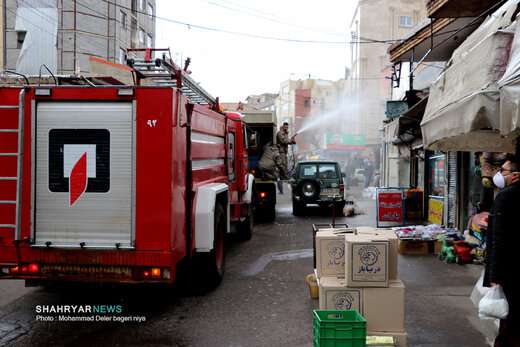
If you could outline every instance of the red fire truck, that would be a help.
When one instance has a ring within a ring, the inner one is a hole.
[[[218,111],[218,100],[214,99],[168,59],[151,60],[149,51],[144,59],[130,61],[137,81],[147,78],[156,80],[155,86],[96,85],[95,81],[82,78],[75,82],[79,85],[0,87],[0,278],[25,279],[29,285],[60,281],[74,281],[125,283],[174,283],[181,267],[188,268],[208,285],[217,285],[222,278],[224,266],[224,237],[234,223],[243,238],[250,238],[252,229],[251,206],[253,178],[248,172],[245,125],[238,115],[225,115]]]

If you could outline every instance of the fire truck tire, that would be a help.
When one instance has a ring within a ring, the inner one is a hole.
[[[267,222],[271,222],[275,221],[276,217],[276,208],[274,204],[273,205],[268,207],[266,211],[266,218]]]
[[[243,241],[247,241],[251,239],[252,237],[253,230],[254,226],[254,216],[252,207],[249,204],[248,209],[248,214],[244,221],[242,221],[237,224],[238,238],[239,240]]]
[[[197,273],[201,274],[198,279],[200,280],[200,286],[205,289],[211,289],[217,287],[220,283],[223,277],[225,265],[225,260],[224,239],[226,231],[226,215],[221,204],[217,204],[215,208],[214,227],[214,246],[212,251],[208,253],[201,253],[197,254],[196,259]]]

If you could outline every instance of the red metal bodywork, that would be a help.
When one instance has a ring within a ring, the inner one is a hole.
[[[192,236],[190,249],[186,246],[188,233],[186,219],[191,218],[192,230],[194,226],[194,211],[185,211],[186,188],[191,189],[194,195],[199,186],[213,182],[227,183],[229,187],[229,197],[233,221],[241,217],[242,195],[247,188],[247,153],[244,142],[243,123],[238,119],[231,119],[202,105],[194,105],[191,120],[192,131],[225,138],[230,131],[237,135],[235,151],[238,159],[235,164],[236,179],[229,182],[226,161],[226,145],[192,143],[190,161],[209,159],[222,159],[222,163],[192,170],[192,184],[186,182],[187,146],[187,135],[186,124],[188,120],[187,99],[174,88],[135,87],[133,95],[118,95],[119,87],[53,87],[51,96],[35,96],[35,87],[26,89],[24,117],[24,145],[21,208],[21,226],[20,239],[15,241],[15,231],[10,228],[0,228],[0,271],[2,266],[35,263],[41,267],[53,266],[53,273],[28,275],[0,274],[0,278],[58,279],[122,282],[142,282],[138,277],[128,275],[123,268],[158,267],[169,270],[169,278],[156,280],[160,282],[174,282],[177,264],[193,250],[195,240]],[[133,250],[116,250],[38,248],[31,246],[33,202],[32,187],[34,183],[32,158],[31,130],[36,103],[47,101],[93,101],[135,101],[136,122],[135,195],[135,246]],[[0,129],[17,129],[18,109],[0,109]],[[17,133],[0,133],[0,152],[17,152]],[[17,174],[16,157],[0,157],[0,177],[11,177]],[[0,88],[0,99],[3,105],[18,105],[18,99],[21,88],[7,88]],[[13,200],[16,194],[15,182],[0,180],[0,200]],[[90,268],[95,267],[116,269],[118,276],[89,276],[80,271],[81,267]],[[0,224],[14,224],[15,209],[13,205],[0,205]],[[77,266],[77,274],[60,273],[60,266],[66,267]],[[152,118],[158,122],[152,128],[148,121]]]

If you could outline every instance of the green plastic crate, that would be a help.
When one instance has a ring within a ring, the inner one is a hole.
[[[313,347],[366,347],[366,320],[355,310],[313,310],[314,317],[313,326]]]

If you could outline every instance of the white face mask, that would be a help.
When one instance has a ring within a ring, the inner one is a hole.
[[[505,187],[506,183],[505,178],[502,174],[501,172],[497,172],[494,176],[493,179],[493,183],[500,189],[506,188]]]

